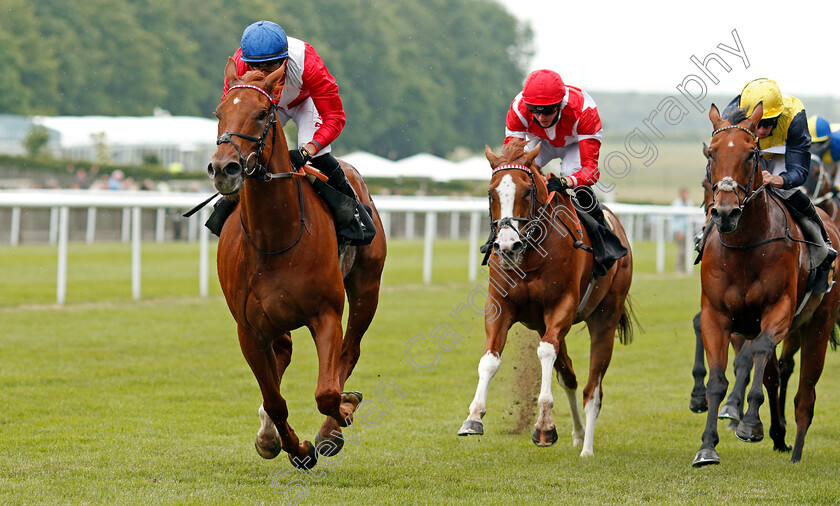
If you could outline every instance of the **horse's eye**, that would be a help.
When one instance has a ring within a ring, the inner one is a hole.
[[[265,110],[261,110],[259,114],[257,119],[260,120],[260,121],[265,119],[267,115],[267,111]]]

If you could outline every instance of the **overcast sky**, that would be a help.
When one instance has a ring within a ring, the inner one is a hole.
[[[637,1],[497,0],[519,19],[529,21],[533,30],[536,54],[528,69],[549,68],[558,72],[568,84],[594,91],[620,91],[673,92],[690,75],[702,76],[710,94],[737,95],[746,81],[759,77],[767,77],[777,81],[783,93],[797,96],[826,95],[840,98],[840,4],[839,0],[777,1],[742,2],[734,0],[704,0],[700,2],[662,1]],[[727,71],[715,62],[709,62],[708,67],[712,75],[720,81],[717,85],[690,61],[692,55],[702,61],[712,52],[720,56],[732,70]],[[737,50],[733,29],[737,34],[749,65],[741,57],[719,48],[719,43]]]

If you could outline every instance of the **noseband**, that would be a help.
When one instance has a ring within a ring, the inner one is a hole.
[[[524,244],[528,244],[535,227],[528,227],[525,237],[523,237],[519,230],[513,226],[513,222],[520,222],[527,226],[527,224],[535,220],[537,200],[536,193],[536,185],[533,173],[531,169],[523,165],[515,164],[504,164],[492,170],[492,174],[502,170],[520,170],[528,174],[530,182],[531,208],[527,217],[504,217],[494,221],[490,215],[491,223],[491,232],[495,238],[501,229],[505,228],[509,228],[515,231]]]
[[[747,128],[740,125],[729,125],[718,129],[713,132],[711,137],[726,130],[733,129],[739,129],[749,133],[756,143],[752,151],[752,155],[754,159],[754,163],[749,182],[747,186],[742,185],[729,176],[725,177],[712,185],[713,194],[710,206],[714,206],[718,192],[734,192],[738,201],[739,210],[743,211],[744,207],[760,193],[765,188],[764,184],[753,190],[752,188],[755,175],[758,171],[760,163],[760,156],[761,152],[758,147],[757,138],[753,132]],[[737,191],[740,190],[744,193],[745,197],[742,201]]]
[[[267,170],[267,164],[261,164],[259,161],[262,155],[265,145],[269,130],[272,129],[272,151],[276,137],[277,125],[276,115],[275,113],[277,100],[261,88],[252,85],[243,84],[230,87],[223,97],[223,101],[229,92],[235,89],[252,89],[259,92],[269,99],[270,103],[265,125],[262,133],[260,137],[250,135],[237,132],[226,132],[219,136],[216,142],[217,145],[228,143],[232,144],[239,156],[239,162],[242,167],[245,178],[253,178],[268,181],[277,177],[286,177],[282,174],[269,174]],[[242,138],[257,143],[257,149],[249,154],[246,159],[243,155],[242,150],[232,138],[233,136]],[[253,170],[248,173],[247,164],[252,158],[255,158],[255,164]]]

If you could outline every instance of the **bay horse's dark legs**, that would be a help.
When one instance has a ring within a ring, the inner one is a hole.
[[[706,412],[708,408],[707,404],[706,395],[705,377],[707,372],[705,365],[705,354],[703,346],[700,324],[701,312],[698,312],[693,319],[693,326],[695,334],[695,348],[694,365],[692,371],[692,375],[694,379],[694,386],[691,393],[690,400],[690,411],[697,413]]]
[[[346,382],[358,361],[360,354],[360,342],[371,323],[378,306],[381,272],[381,264],[369,266],[360,257],[344,282],[348,297],[348,322],[342,345],[338,368],[339,387],[343,392]],[[338,422],[331,417],[326,417],[315,438],[316,446],[320,454],[327,456],[334,456],[340,451],[344,443]],[[353,412],[361,399],[356,393],[342,393],[342,404],[348,403]],[[322,444],[323,440],[331,442]]]
[[[281,450],[287,452],[294,465],[299,468],[308,469],[314,466],[317,462],[314,446],[305,441],[301,443],[294,431],[288,423],[288,411],[286,403],[279,391],[278,359],[272,345],[266,350],[250,330],[240,325],[238,331],[241,350],[259,384],[263,398],[263,405],[261,410],[265,412],[274,424],[280,440],[280,448],[271,448],[261,447],[258,438],[255,444],[260,455],[266,458],[274,458]]]
[[[577,395],[578,382],[572,366],[572,361],[568,354],[565,340],[560,342],[560,349],[554,365],[557,375],[558,380],[566,393],[569,404],[572,421],[572,432],[573,446],[578,446],[583,444],[585,434],[581,406],[578,400]]]
[[[794,356],[800,347],[800,332],[795,332],[790,335],[784,340],[781,354],[779,358],[780,380],[779,402],[780,420],[781,424],[786,426],[786,419],[785,412],[787,391],[790,378],[794,370],[795,364]]]
[[[704,346],[708,363],[709,375],[707,386],[707,396],[708,408],[706,425],[702,437],[702,444],[694,459],[692,466],[697,467],[720,463],[720,458],[715,448],[719,441],[717,425],[717,416],[718,408],[725,395],[728,385],[725,373],[728,357],[728,349],[731,331],[731,320],[726,316],[720,314],[708,306],[704,305],[701,317],[701,324]]]
[[[775,359],[775,348],[777,341],[782,339],[786,336],[789,326],[789,322],[768,322],[762,321],[762,326],[766,328],[749,344],[754,363],[754,380],[747,396],[748,408],[735,431],[736,436],[743,441],[754,442],[761,441],[764,436],[762,423],[759,416],[759,409],[764,400],[763,385],[765,370],[769,361]],[[778,307],[773,313],[779,314],[783,318],[791,312]]]
[[[718,413],[718,418],[725,419],[729,419],[735,422],[740,421],[743,417],[743,412],[744,400],[747,386],[750,382],[751,371],[753,364],[753,358],[750,346],[744,346],[745,338],[738,334],[732,334],[731,341],[736,354],[733,365],[735,381],[726,402]],[[738,424],[730,425],[730,430]]]
[[[764,376],[764,384],[768,397],[768,405],[771,417],[770,436],[774,444],[774,450],[779,451],[790,451],[791,447],[785,444],[785,436],[786,432],[784,424],[781,422],[778,393],[779,387],[779,364],[774,351],[768,363]]]

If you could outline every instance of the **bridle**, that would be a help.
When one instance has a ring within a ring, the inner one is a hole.
[[[559,216],[547,210],[551,203],[553,194],[544,202],[538,201],[536,180],[532,169],[522,164],[509,163],[500,165],[492,170],[493,175],[502,170],[519,170],[524,172],[529,176],[530,186],[531,206],[527,217],[505,217],[497,220],[493,219],[491,205],[489,212],[491,227],[490,241],[494,241],[501,229],[510,228],[516,233],[523,245],[522,253],[530,246],[537,247],[547,239],[554,226],[540,226],[545,222],[556,218],[569,233],[571,237],[576,238],[575,234],[569,225],[562,220]],[[577,234],[581,237],[575,240],[573,246],[591,252],[591,248],[582,243],[582,230],[577,229]],[[537,240],[533,240],[533,235],[536,230],[543,230],[547,230]],[[486,265],[493,248],[489,248],[486,252],[482,265]],[[522,223],[523,234],[520,230],[513,226],[514,222]],[[538,203],[541,207],[538,210]]]
[[[760,192],[764,190],[766,185],[763,184],[757,188],[752,189],[755,176],[760,166],[761,152],[758,146],[758,139],[752,131],[745,127],[740,125],[728,125],[715,130],[712,134],[712,138],[717,134],[726,130],[733,129],[739,129],[745,131],[753,138],[755,145],[751,151],[754,162],[749,181],[747,186],[742,185],[728,175],[712,185],[712,189],[713,193],[710,207],[714,205],[719,192],[734,192],[738,201],[738,207],[740,211],[752,200],[758,196]],[[737,190],[741,190],[745,196],[742,200]]]
[[[262,164],[259,161],[262,156],[269,131],[272,131],[272,153],[266,160],[271,160],[276,142],[277,125],[276,112],[276,105],[278,101],[260,87],[246,84],[241,84],[230,87],[221,99],[224,100],[228,93],[235,89],[252,89],[264,95],[270,103],[267,113],[266,122],[261,135],[258,137],[238,132],[225,132],[217,139],[216,144],[231,143],[239,155],[239,162],[243,170],[243,178],[250,178],[265,181],[282,178],[305,177],[305,173],[302,169],[298,171],[274,173],[269,173],[267,167],[268,163]],[[240,221],[245,237],[253,248],[258,252],[265,255],[276,255],[289,250],[298,244],[306,227],[303,196],[300,178],[296,180],[298,188],[298,200],[300,211],[300,228],[298,236],[291,245],[275,251],[263,251],[254,244],[240,214]],[[244,158],[240,147],[231,137],[237,137],[257,143],[257,149]],[[247,162],[255,161],[253,169],[249,172]]]

